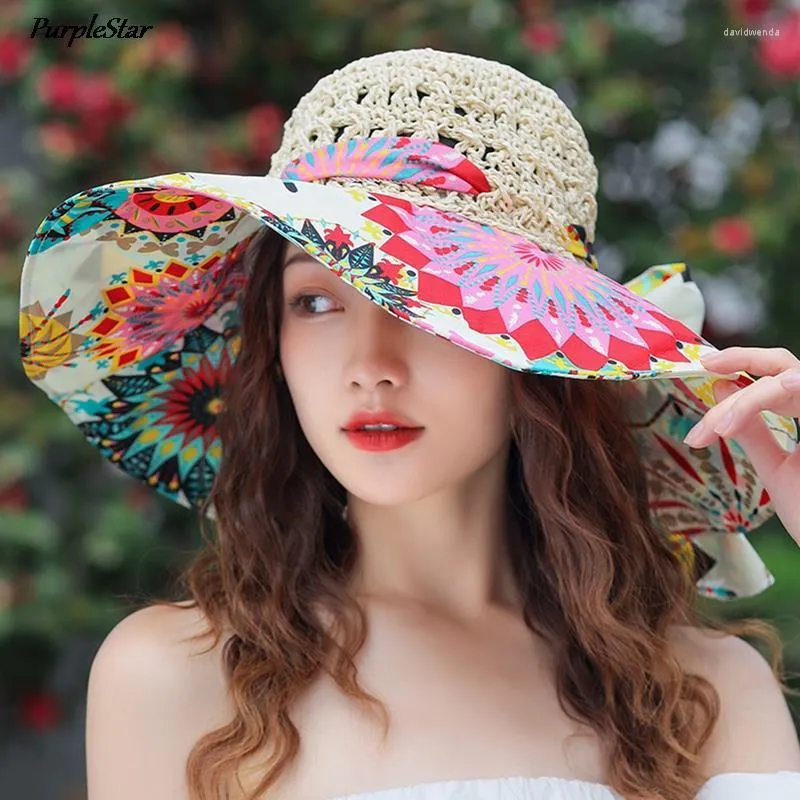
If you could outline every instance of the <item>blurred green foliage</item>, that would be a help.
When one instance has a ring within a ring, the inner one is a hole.
[[[163,590],[200,541],[193,514],[138,485],[101,460],[63,413],[27,382],[19,363],[18,324],[19,277],[26,247],[41,217],[80,188],[125,178],[186,170],[264,174],[288,112],[317,79],[354,58],[386,50],[427,46],[501,60],[557,89],[583,124],[602,175],[597,246],[600,269],[624,281],[656,262],[688,260],[711,308],[720,279],[728,292],[747,275],[759,277],[744,299],[764,310],[757,324],[738,327],[731,314],[708,320],[704,335],[721,348],[730,344],[783,345],[800,354],[800,327],[796,326],[800,281],[795,248],[800,238],[800,140],[798,122],[798,13],[773,2],[576,2],[562,5],[536,0],[375,0],[367,4],[341,0],[242,0],[235,4],[177,0],[141,0],[135,4],[89,0],[25,0],[0,7],[0,96],[3,108],[16,108],[26,121],[20,158],[0,160],[0,373],[0,684],[7,706],[44,689],[65,639],[77,633],[103,634],[141,597]],[[792,668],[800,669],[800,551],[774,520],[752,538],[778,583],[758,598],[726,604],[700,600],[721,615],[762,615],[780,624]],[[68,48],[64,39],[29,37],[36,16],[53,24],[86,24],[101,7],[98,24],[115,15],[154,29],[140,39],[78,39]],[[780,39],[729,36],[726,28],[784,25]]]

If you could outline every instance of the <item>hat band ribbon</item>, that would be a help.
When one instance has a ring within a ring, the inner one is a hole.
[[[405,183],[428,185],[440,189],[475,195],[492,189],[483,171],[452,147],[425,138],[395,137],[348,139],[315,149],[287,164],[280,177],[285,180],[311,181],[335,177],[368,178]]]
[[[403,183],[427,185],[438,189],[474,195],[489,191],[492,187],[483,171],[466,157],[450,146],[424,138],[398,137],[368,137],[347,139],[312,150],[288,163],[279,175],[281,180],[313,181],[336,177],[367,178]],[[588,239],[584,227],[576,224],[564,225],[565,240],[570,251],[593,269],[597,269],[593,245]]]

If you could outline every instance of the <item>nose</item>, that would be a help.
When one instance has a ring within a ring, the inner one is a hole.
[[[354,329],[351,333],[352,349],[346,368],[346,375],[348,384],[368,391],[382,383],[387,382],[397,387],[404,385],[408,379],[409,369],[408,360],[411,336],[416,332],[410,325],[393,316],[387,311],[367,299],[360,307],[358,313],[353,315]]]

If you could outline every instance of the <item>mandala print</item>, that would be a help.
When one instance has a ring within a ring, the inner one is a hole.
[[[149,357],[196,328],[204,320],[240,294],[246,282],[240,263],[243,247],[239,246],[222,255],[216,254],[194,266],[174,261],[157,273],[131,270],[126,284],[102,290],[107,310],[89,331],[99,339],[93,348],[93,358],[112,358],[120,367]]]
[[[127,223],[125,232],[146,230],[154,234],[161,242],[180,234],[193,236],[201,240],[205,235],[208,225],[224,220],[232,220],[236,212],[231,203],[193,193],[186,193],[168,190],[152,190],[145,189],[132,193],[115,207],[115,213]]]
[[[238,341],[233,327],[223,336],[202,325],[186,336],[179,349],[161,353],[138,364],[135,369],[102,380],[104,391],[99,397],[96,387],[92,392],[76,393],[70,402],[74,411],[92,415],[93,420],[77,424],[85,437],[110,461],[132,476],[174,498],[179,492],[191,505],[198,505],[209,492],[219,465],[221,452],[215,420],[222,408],[221,391],[235,357]]]
[[[462,217],[387,196],[375,194],[380,203],[363,215],[396,234],[381,246],[383,252],[418,269],[418,300],[458,308],[472,330],[488,334],[511,334],[531,362],[559,353],[585,369],[599,371],[614,363],[641,373],[652,369],[658,358],[680,363],[688,360],[681,351],[684,342],[700,342],[699,336],[680,322],[670,318],[649,302],[633,295],[618,283],[580,263],[546,251],[524,237],[476,223]]]

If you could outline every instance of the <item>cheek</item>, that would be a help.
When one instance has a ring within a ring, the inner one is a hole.
[[[474,440],[479,437],[486,445],[490,446],[505,438],[510,430],[511,394],[510,374],[507,369],[468,352],[466,359],[460,356],[443,369],[438,369],[429,384],[432,388],[432,396],[436,397],[437,419],[444,421],[447,427],[454,435],[469,436]]]
[[[289,356],[288,364],[284,367],[285,381],[294,404],[298,411],[298,416],[302,417],[305,410],[313,410],[313,415],[306,415],[311,419],[325,415],[325,409],[330,407],[329,403],[324,399],[330,397],[332,384],[335,379],[331,362],[319,353],[313,353],[295,357]]]
[[[511,395],[509,377],[503,367],[496,368],[504,371],[499,374],[495,372],[485,375],[479,386],[473,388],[472,398],[475,396],[476,414],[482,418],[480,422],[487,433],[487,437],[494,442],[504,439],[510,432]]]
[[[284,321],[280,331],[280,341],[279,346],[281,362],[289,384],[307,383],[314,380],[319,371],[330,359],[331,337],[324,335],[311,324],[301,324],[291,318]],[[287,314],[293,313],[288,309]]]
[[[331,394],[338,381],[337,364],[334,342],[331,337],[321,337],[308,329],[314,326],[294,326],[290,324],[281,329],[280,352],[285,383],[303,433],[312,445],[317,442],[318,432],[330,429],[332,425],[339,422],[338,416],[341,412],[331,400]]]

